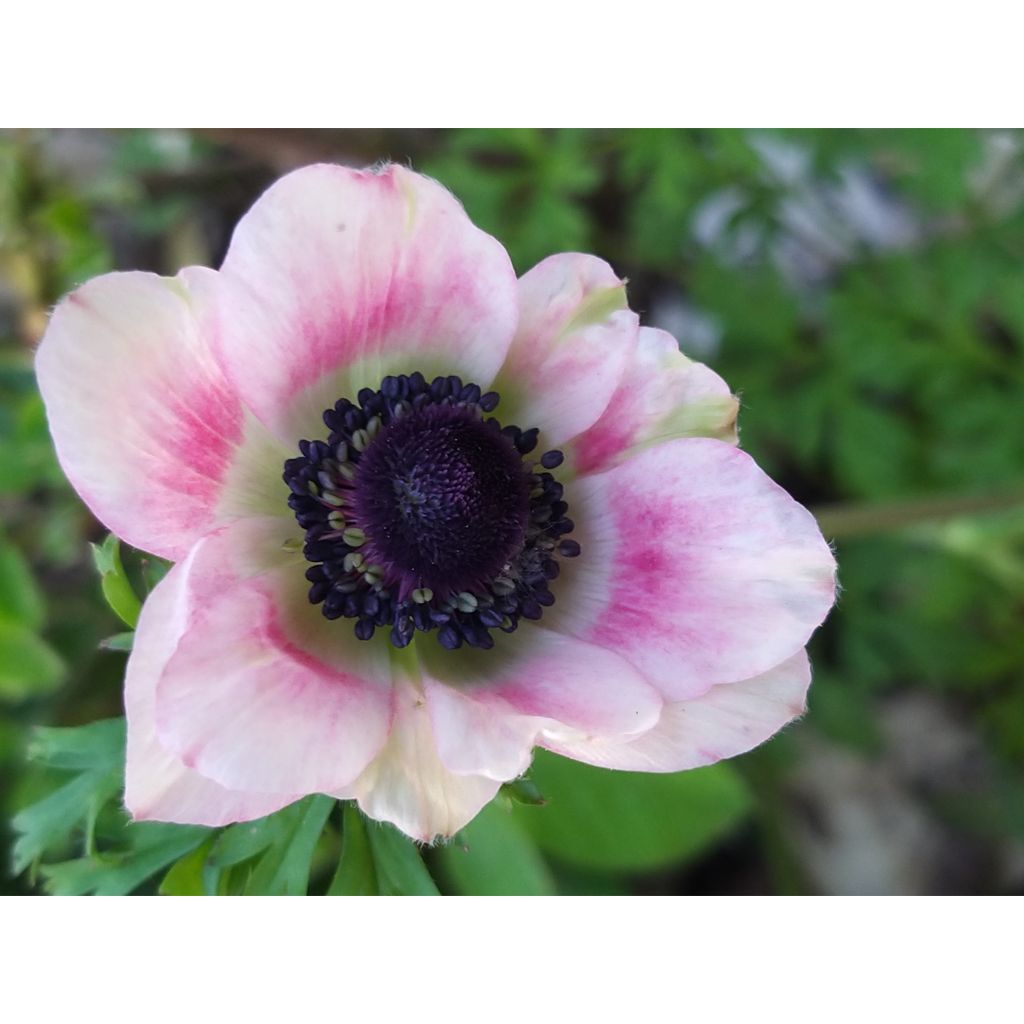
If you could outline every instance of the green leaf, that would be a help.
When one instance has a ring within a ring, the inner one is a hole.
[[[286,809],[256,820],[231,825],[220,834],[208,855],[207,862],[210,867],[218,869],[234,866],[255,857],[274,844],[286,840],[290,810]]]
[[[547,801],[535,783],[531,778],[525,776],[503,785],[501,792],[517,802],[535,806],[543,806]]]
[[[436,885],[426,868],[414,843],[407,837],[389,824],[370,822],[367,826],[367,833],[381,895],[439,895]]]
[[[124,717],[97,721],[83,726],[71,727],[40,727],[35,729],[30,738],[27,755],[30,760],[55,769],[76,770],[90,769],[111,770],[119,768],[124,760],[126,737],[126,723]]]
[[[457,841],[437,850],[436,857],[444,877],[456,892],[466,895],[553,895],[556,891],[554,879],[534,841],[512,814],[497,801],[493,801],[462,831],[463,846]]]
[[[102,640],[99,645],[101,649],[122,652],[129,652],[133,649],[134,636],[134,632],[130,631],[116,634]]]
[[[0,700],[17,701],[50,692],[60,684],[65,674],[65,665],[57,653],[30,628],[13,621],[0,620]]]
[[[120,790],[121,780],[118,770],[100,770],[84,772],[39,801],[17,813],[12,820],[13,827],[18,836],[14,844],[12,860],[14,873],[19,874],[47,852],[67,845],[76,829],[87,819],[94,819],[101,806]]]
[[[152,822],[129,823],[125,828],[131,844],[127,851],[101,854],[57,864],[42,866],[40,870],[45,881],[47,891],[54,895],[125,895],[132,892],[148,879],[195,849],[209,836],[210,830],[205,828]]]
[[[654,870],[691,859],[709,849],[743,821],[751,807],[751,797],[740,776],[729,765],[721,764],[675,774],[647,774],[605,770],[539,751],[530,773],[550,802],[543,808],[517,806],[514,814],[544,851],[572,865],[587,869],[633,871]]]
[[[189,896],[207,895],[204,883],[204,870],[207,855],[213,842],[212,836],[190,853],[178,860],[169,870],[161,883],[158,891],[160,895]]]
[[[101,585],[103,594],[109,606],[130,628],[135,629],[141,608],[141,603],[125,572],[120,553],[120,543],[117,537],[110,533],[102,545],[92,545],[95,564],[101,576]]]
[[[332,798],[318,795],[306,798],[277,814],[286,825],[284,837],[275,842],[260,859],[248,881],[245,892],[252,895],[306,895],[314,851],[335,802]]]
[[[379,891],[373,857],[369,843],[365,819],[355,803],[348,802],[344,804],[343,819],[342,846],[337,870],[327,893],[332,896],[355,895],[378,895]]]
[[[14,873],[19,873],[48,852],[63,853],[71,843],[78,827],[86,823],[86,848],[91,844],[91,825],[102,806],[120,791],[125,739],[125,719],[112,719],[74,728],[39,728],[33,734],[27,750],[29,759],[52,769],[77,771],[77,775],[38,801],[19,811],[11,821],[17,835],[12,856]]]
[[[44,599],[27,562],[17,547],[0,534],[0,619],[19,624],[33,631],[38,631],[43,626],[45,610]]]

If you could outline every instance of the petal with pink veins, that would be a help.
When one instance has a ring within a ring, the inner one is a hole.
[[[190,620],[156,686],[156,720],[160,743],[193,770],[227,788],[268,793],[330,792],[354,780],[383,746],[390,726],[392,697],[388,652],[383,646],[363,644],[348,631],[326,620],[304,597],[303,558],[281,547],[281,521],[251,519],[228,527],[202,541],[194,555],[187,582]],[[261,551],[272,555],[269,565],[259,564]]]
[[[675,438],[705,436],[735,444],[738,401],[723,380],[705,365],[692,361],[680,351],[677,341],[667,332],[641,327],[635,357],[628,366],[616,391],[598,421],[566,446],[566,455],[570,469],[580,475],[598,472],[624,460],[635,450]]]
[[[503,246],[473,225],[456,199],[437,183],[394,164],[377,173],[330,165],[315,165],[287,174],[264,194],[238,224],[221,271],[227,282],[217,333],[218,353],[227,374],[263,423],[287,445],[322,430],[321,413],[342,395],[354,399],[361,387],[376,388],[388,373],[458,374],[486,389],[503,361],[517,323],[515,274]]]
[[[625,284],[605,261],[584,254],[568,253],[548,257],[519,279],[519,327],[494,387],[502,396],[501,417],[525,429],[539,427],[546,445],[556,447],[593,425],[610,401],[637,346],[638,317],[627,308]]]
[[[192,545],[217,520],[227,477],[246,434],[245,413],[207,348],[209,281],[214,272],[192,267],[173,279],[140,272],[110,274],[91,280],[62,301],[55,310],[36,357],[37,374],[58,456],[65,473],[98,519],[128,543],[174,561],[184,556]]]
[[[160,743],[155,728],[155,699],[157,682],[183,633],[188,619],[187,582],[192,562],[190,558],[176,565],[151,593],[141,613],[126,672],[125,705],[128,725],[125,804],[135,820],[152,820],[218,826],[265,816],[300,798],[303,794],[270,794],[226,788],[192,770]]]
[[[804,646],[835,600],[835,561],[812,516],[760,470],[747,454],[717,440],[695,438],[672,441],[644,450],[611,470],[577,480],[570,491],[583,555],[564,568],[558,583],[558,602],[550,612],[551,626],[611,650],[631,661],[670,701],[697,697],[716,684],[749,679],[788,658]]]
[[[453,772],[481,774],[504,782],[525,772],[539,737],[605,737],[613,740],[641,733],[656,724],[663,704],[660,695],[629,663],[608,650],[524,622],[515,636],[490,651],[459,651],[455,656],[428,646],[423,653],[424,692],[441,760]]]
[[[764,742],[789,722],[803,714],[811,675],[806,652],[801,652],[760,676],[739,682],[714,686],[702,696],[686,701],[667,704],[657,725],[642,735],[625,743],[610,742],[603,739],[587,741],[542,741],[542,745],[553,751],[600,767],[647,772],[674,772],[698,767],[741,754]]]

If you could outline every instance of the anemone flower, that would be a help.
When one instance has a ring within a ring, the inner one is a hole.
[[[504,247],[473,224],[442,186],[397,165],[370,172],[320,164],[295,171],[274,184],[239,223],[220,271],[190,266],[171,279],[140,272],[108,274],[84,284],[57,306],[37,356],[38,376],[61,465],[96,517],[128,543],[176,563],[144,604],[127,670],[126,804],[134,818],[216,825],[263,816],[311,792],[357,800],[364,812],[424,841],[455,832],[529,765],[535,745],[596,765],[657,773],[688,769],[747,751],[803,711],[810,674],[804,646],[834,599],[834,560],[812,517],[735,447],[736,400],[716,373],[682,355],[673,337],[638,325],[621,281],[604,261],[580,253],[551,256],[517,280]]]

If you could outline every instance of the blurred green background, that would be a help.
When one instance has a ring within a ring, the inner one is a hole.
[[[117,725],[74,733],[32,733],[35,726],[75,726],[119,715],[125,653],[100,644],[125,628],[103,600],[89,545],[106,536],[62,478],[53,456],[30,364],[50,307],[66,290],[106,270],[139,268],[171,273],[188,263],[218,265],[236,221],[269,182],[289,168],[324,158],[360,166],[391,158],[437,177],[460,197],[474,221],[505,243],[520,273],[551,252],[575,250],[598,253],[629,279],[631,304],[647,323],[673,332],[686,353],[716,368],[742,397],[741,443],[774,478],[816,512],[837,549],[843,596],[811,647],[816,672],[807,716],[768,744],[733,762],[670,777],[615,774],[541,756],[530,777],[546,802],[535,807],[528,792],[503,795],[450,846],[425,852],[426,875],[411,848],[371,825],[368,848],[381,892],[439,886],[443,893],[998,893],[1024,890],[1024,136],[1007,131],[247,131],[7,132],[0,136],[0,801],[4,848],[0,885],[5,892],[324,891],[333,883],[343,835],[358,860],[358,821],[316,797],[246,832],[126,826],[117,805]],[[142,588],[149,566],[127,551],[127,572]]]

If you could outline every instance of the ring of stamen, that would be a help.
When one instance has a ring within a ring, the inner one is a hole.
[[[389,627],[393,646],[406,647],[417,631],[434,631],[445,648],[493,646],[492,629],[514,632],[521,619],[537,619],[555,600],[548,584],[559,574],[559,559],[578,556],[580,546],[566,536],[574,529],[560,485],[551,473],[564,460],[560,451],[546,451],[537,462],[525,458],[536,448],[538,431],[503,425],[490,416],[500,398],[454,376],[426,380],[421,373],[385,377],[379,389],[362,388],[355,403],[343,398],[324,413],[328,439],[298,442],[302,457],[286,460],[283,477],[290,489],[289,504],[306,534],[304,552],[308,562],[309,598],[330,619],[355,618],[355,636],[368,641],[379,627]]]

